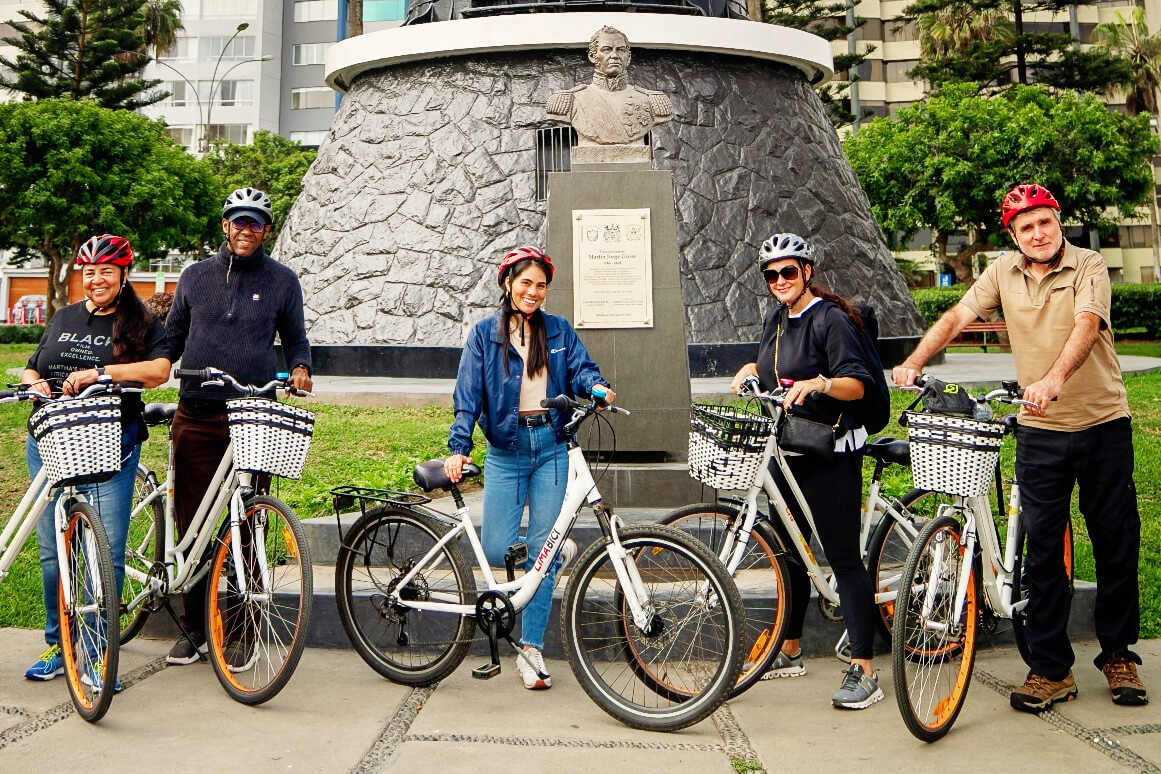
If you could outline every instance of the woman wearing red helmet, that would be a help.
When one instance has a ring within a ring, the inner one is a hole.
[[[499,264],[498,281],[503,293],[501,309],[473,327],[463,348],[454,395],[455,420],[450,430],[445,470],[452,481],[461,481],[463,465],[471,462],[472,432],[478,422],[487,440],[481,543],[491,565],[502,566],[508,548],[519,541],[518,532],[526,503],[529,511],[526,541],[529,557],[537,557],[563,504],[568,469],[567,452],[561,432],[567,417],[540,407],[543,399],[561,394],[588,396],[596,385],[609,386],[568,321],[542,310],[554,270],[550,257],[538,248],[525,246],[510,251]],[[522,615],[522,643],[527,658],[516,658],[517,668],[527,689],[546,689],[551,685],[542,655],[557,566],[553,567]],[[562,552],[563,564],[576,552],[576,544],[568,540]],[[616,395],[607,388],[605,402],[611,403]]]
[[[47,325],[39,345],[22,374],[22,381],[46,396],[79,393],[104,375],[115,381],[138,381],[151,388],[167,381],[170,367],[162,324],[150,315],[127,282],[133,255],[129,242],[122,237],[107,234],[92,237],[79,248],[76,261],[82,272],[82,286],[86,299],[58,310]],[[114,560],[119,595],[124,575],[124,559],[131,500],[141,443],[147,435],[141,416],[143,407],[140,395],[122,396],[122,471],[105,483],[80,486],[99,513],[106,528]],[[57,605],[58,571],[54,542],[52,508],[45,510],[37,525],[46,615],[45,637],[48,648],[26,673],[28,679],[49,680],[64,672],[60,652],[60,625]],[[43,464],[35,441],[30,435],[26,442],[26,455],[30,476],[35,478]]]

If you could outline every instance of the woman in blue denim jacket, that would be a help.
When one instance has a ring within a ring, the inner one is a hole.
[[[500,311],[474,325],[463,348],[454,395],[455,419],[450,431],[445,469],[451,481],[459,481],[472,448],[472,431],[478,422],[487,440],[487,449],[481,542],[490,564],[501,567],[508,547],[517,542],[522,514],[527,503],[529,518],[526,541],[530,557],[537,557],[563,504],[568,472],[567,452],[562,433],[567,416],[541,407],[540,400],[561,394],[587,396],[596,384],[608,386],[571,325],[564,318],[541,311],[554,270],[550,257],[536,247],[518,247],[503,257],[497,278],[504,294]],[[522,656],[515,663],[527,689],[546,689],[552,685],[542,655],[556,572],[576,553],[576,544],[569,539],[562,550],[562,560],[552,567],[522,616]],[[616,394],[608,388],[605,403],[612,403]]]

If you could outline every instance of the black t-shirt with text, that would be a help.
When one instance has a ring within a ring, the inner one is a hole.
[[[85,301],[81,301],[58,310],[48,324],[37,349],[27,363],[27,368],[35,370],[45,379],[50,379],[53,395],[58,397],[64,379],[74,371],[114,364],[112,337],[114,314],[90,315]],[[146,336],[144,353],[138,361],[147,361],[167,356],[164,327],[154,318]],[[138,422],[143,410],[143,403],[140,394],[127,394],[122,397],[122,425],[128,427]],[[142,440],[145,434],[142,424]]]

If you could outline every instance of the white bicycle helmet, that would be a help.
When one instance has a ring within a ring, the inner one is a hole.
[[[769,262],[789,258],[795,258],[804,263],[815,264],[815,249],[802,238],[792,233],[779,233],[771,236],[761,244],[759,255],[759,270],[763,269]]]
[[[228,196],[223,206],[222,217],[228,220],[232,220],[243,215],[253,217],[268,224],[273,224],[273,213],[271,200],[266,193],[256,188],[247,187],[237,189]]]

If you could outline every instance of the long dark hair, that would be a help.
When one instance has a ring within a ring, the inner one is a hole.
[[[810,288],[814,295],[834,304],[840,308],[860,333],[865,333],[865,327],[859,311],[846,299],[821,286],[811,284]]]
[[[114,362],[118,364],[137,362],[143,359],[146,353],[146,339],[154,320],[153,315],[147,311],[142,302],[127,279],[129,270],[125,267],[123,277],[124,283],[120,291],[113,317],[113,329],[112,338]]]
[[[503,353],[505,372],[508,366],[508,350],[510,342],[512,320],[517,317],[528,320],[528,357],[525,365],[529,376],[534,377],[547,370],[548,361],[547,340],[543,314],[539,309],[527,318],[518,310],[513,308],[510,288],[505,285],[503,291],[500,338]],[[539,266],[551,284],[552,271],[541,261],[530,258],[514,264],[508,271],[505,278],[509,280],[518,276],[532,265]]]

